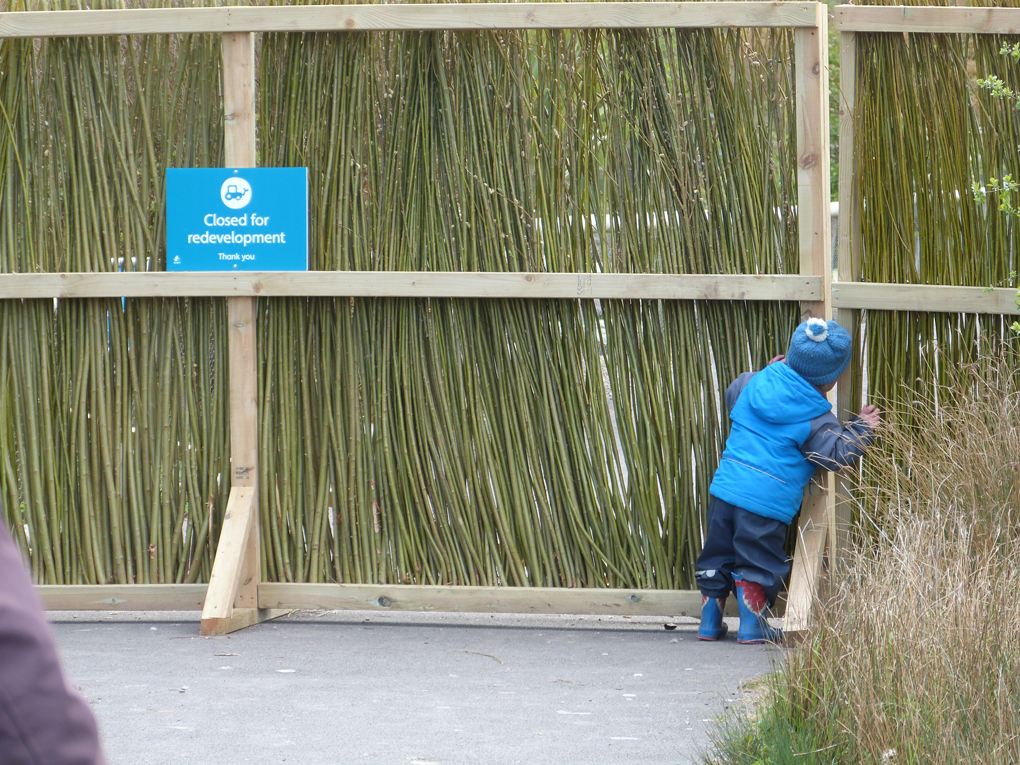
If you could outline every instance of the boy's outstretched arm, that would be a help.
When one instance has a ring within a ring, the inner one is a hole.
[[[860,458],[874,439],[874,433],[881,421],[880,411],[874,405],[868,405],[843,428],[834,414],[828,413],[812,421],[810,434],[801,449],[801,453],[812,463],[825,470],[836,471],[851,465]]]

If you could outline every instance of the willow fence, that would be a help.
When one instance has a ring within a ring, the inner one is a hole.
[[[174,296],[227,298],[229,384],[230,491],[208,584],[41,585],[41,590],[50,608],[201,609],[203,634],[225,633],[293,608],[309,607],[577,613],[668,614],[697,613],[701,600],[696,591],[671,589],[453,586],[414,584],[319,584],[263,581],[264,554],[259,536],[281,532],[262,507],[268,487],[259,487],[259,439],[268,413],[259,411],[260,381],[256,329],[260,297],[352,297],[461,298],[580,301],[785,301],[803,315],[830,315],[830,219],[825,5],[812,2],[761,3],[757,2],[629,3],[582,3],[176,8],[0,12],[0,42],[16,38],[197,34],[221,34],[223,68],[224,166],[249,167],[256,165],[256,34],[279,32],[374,32],[456,30],[678,29],[793,28],[796,111],[796,233],[799,273],[729,274],[377,271],[318,271],[307,273],[202,274],[143,272],[0,273],[0,300],[95,300]],[[833,484],[830,479],[810,488],[802,511],[787,613],[788,628],[796,629],[807,621],[827,546],[836,544]],[[35,501],[46,504],[41,488]]]
[[[977,363],[983,355],[1017,343],[1009,324],[1019,311],[1016,284],[1018,231],[1015,220],[976,198],[971,185],[1015,172],[1020,127],[1013,104],[1001,104],[980,91],[976,79],[994,74],[1016,87],[1018,72],[999,52],[1002,44],[1015,42],[1020,31],[1020,9],[994,7],[851,6],[836,6],[834,24],[840,38],[840,71],[838,279],[832,286],[832,302],[841,322],[858,334],[857,357],[837,388],[839,414],[845,418],[858,410],[865,385],[871,398],[878,397],[909,420],[914,400],[937,400],[936,387],[951,367]],[[848,487],[842,485],[837,504],[837,535],[844,542],[852,525],[854,505]]]

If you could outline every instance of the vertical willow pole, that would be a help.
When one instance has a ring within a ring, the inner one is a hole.
[[[221,533],[202,617],[202,634],[225,634],[279,614],[258,609],[257,592],[261,576],[258,511],[257,366],[256,326],[257,298],[231,296],[228,301],[229,363],[230,388],[231,494]],[[256,163],[254,33],[227,33],[222,35],[225,166],[230,167],[254,167]]]
[[[827,8],[821,3],[816,5],[817,26],[795,30],[795,55],[797,119],[798,223],[801,273],[821,276],[823,288],[821,301],[801,302],[802,319],[813,317],[827,319],[831,318],[831,256],[827,39]],[[785,623],[786,631],[795,632],[807,628],[821,572],[826,539],[835,523],[832,474],[824,474],[820,481],[812,481],[806,490],[801,512]]]

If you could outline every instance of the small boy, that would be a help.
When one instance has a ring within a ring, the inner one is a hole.
[[[788,527],[799,510],[805,488],[817,468],[834,471],[854,463],[872,441],[880,420],[880,410],[869,404],[843,429],[826,396],[852,359],[852,337],[835,322],[812,318],[796,327],[786,355],[776,356],[761,373],[742,373],[726,390],[725,397],[731,420],[731,429],[721,461],[711,483],[707,538],[696,565],[697,582],[703,597],[698,639],[713,641],[722,638],[728,629],[722,618],[725,601],[730,591],[736,593],[740,618],[737,641],[750,644],[779,641],[783,634],[766,623],[765,613],[774,603],[790,565],[784,550]]]

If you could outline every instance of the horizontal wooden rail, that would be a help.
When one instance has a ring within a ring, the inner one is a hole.
[[[842,32],[937,33],[1014,34],[1020,33],[1020,8],[958,7],[862,6],[840,5],[834,8],[834,27]]]
[[[601,614],[671,616],[699,616],[701,607],[701,595],[698,591],[625,589],[392,585],[273,583],[261,583],[258,588],[258,605],[264,609],[319,608],[333,610],[429,611],[448,612],[566,614]],[[726,614],[737,615],[736,605],[730,597]]]
[[[563,614],[600,614],[670,616],[699,616],[702,596],[695,590],[609,589],[336,584],[260,583],[258,587],[258,607],[275,615],[287,609],[301,609]],[[120,611],[201,611],[209,586],[205,584],[162,584],[158,585],[38,585],[36,589],[47,610]],[[736,605],[732,598],[728,600],[727,615],[737,616]]]
[[[580,2],[576,3],[485,3],[430,5],[413,4],[195,8],[9,12],[0,13],[0,37],[71,37],[136,34],[337,31],[609,28],[817,27],[819,11],[825,7],[812,2]]]
[[[822,296],[822,277],[793,275],[697,275],[442,272],[266,272],[232,273],[137,272],[121,273],[0,274],[0,299],[128,297],[340,296],[378,297],[610,299],[745,300],[820,300]]]
[[[833,282],[832,287],[832,303],[835,308],[936,312],[994,314],[1020,314],[1017,304],[1017,290],[1009,288],[993,288],[877,283]]]
[[[137,584],[133,585],[38,585],[36,589],[45,607],[50,610],[187,611],[202,610],[208,588],[207,584]]]

